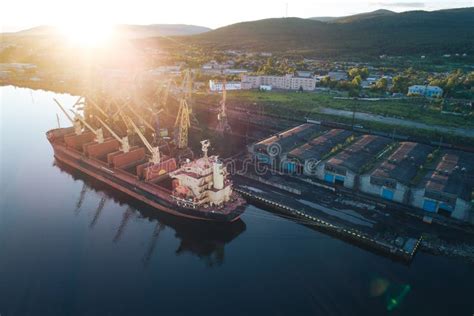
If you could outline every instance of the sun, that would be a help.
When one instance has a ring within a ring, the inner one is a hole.
[[[72,43],[81,46],[93,47],[98,46],[102,46],[108,42],[113,37],[114,29],[113,25],[109,24],[99,23],[84,22],[82,23],[72,23],[66,24],[59,26],[61,33]]]

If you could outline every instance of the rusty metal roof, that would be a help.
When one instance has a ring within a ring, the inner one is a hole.
[[[395,152],[393,153],[386,159],[372,172],[371,176],[393,179],[403,184],[408,185],[413,178],[417,175],[420,166],[424,164],[429,154],[433,151],[433,147],[422,144],[410,142],[402,142]]]
[[[363,166],[374,159],[376,155],[380,153],[392,141],[388,138],[372,135],[363,135],[354,143],[327,161],[329,164],[346,168],[357,174]]]

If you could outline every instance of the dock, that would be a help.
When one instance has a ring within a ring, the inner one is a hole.
[[[289,215],[294,218],[301,220],[304,225],[309,225],[320,231],[350,242],[363,247],[406,262],[410,262],[416,254],[422,240],[422,236],[417,238],[403,237],[397,237],[394,241],[381,240],[368,234],[356,229],[343,227],[342,225],[334,224],[324,220],[312,214],[294,208],[281,202],[277,202],[261,196],[254,192],[241,188],[234,189],[250,202],[256,205],[281,213]]]

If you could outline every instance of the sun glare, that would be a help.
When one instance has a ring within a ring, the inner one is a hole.
[[[60,29],[64,36],[68,39],[74,44],[82,46],[87,46],[91,47],[100,46],[104,45],[107,41],[111,39],[113,34],[113,26],[111,25],[96,23],[90,23],[78,23],[61,25]]]

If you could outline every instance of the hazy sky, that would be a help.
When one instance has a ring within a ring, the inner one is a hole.
[[[176,23],[201,25],[215,28],[237,22],[274,17],[282,17],[286,15],[286,9],[288,5],[288,16],[306,17],[319,16],[341,16],[370,11],[383,8],[399,12],[410,10],[433,10],[449,8],[474,6],[474,0],[428,0],[424,1],[410,0],[373,0],[369,1],[345,0],[242,0],[233,1],[225,0],[220,1],[208,0],[170,0],[166,1],[158,0],[42,0],[4,0],[1,5],[0,20],[2,31],[14,31],[43,24],[88,23],[88,22],[114,24],[124,23],[131,24]]]

